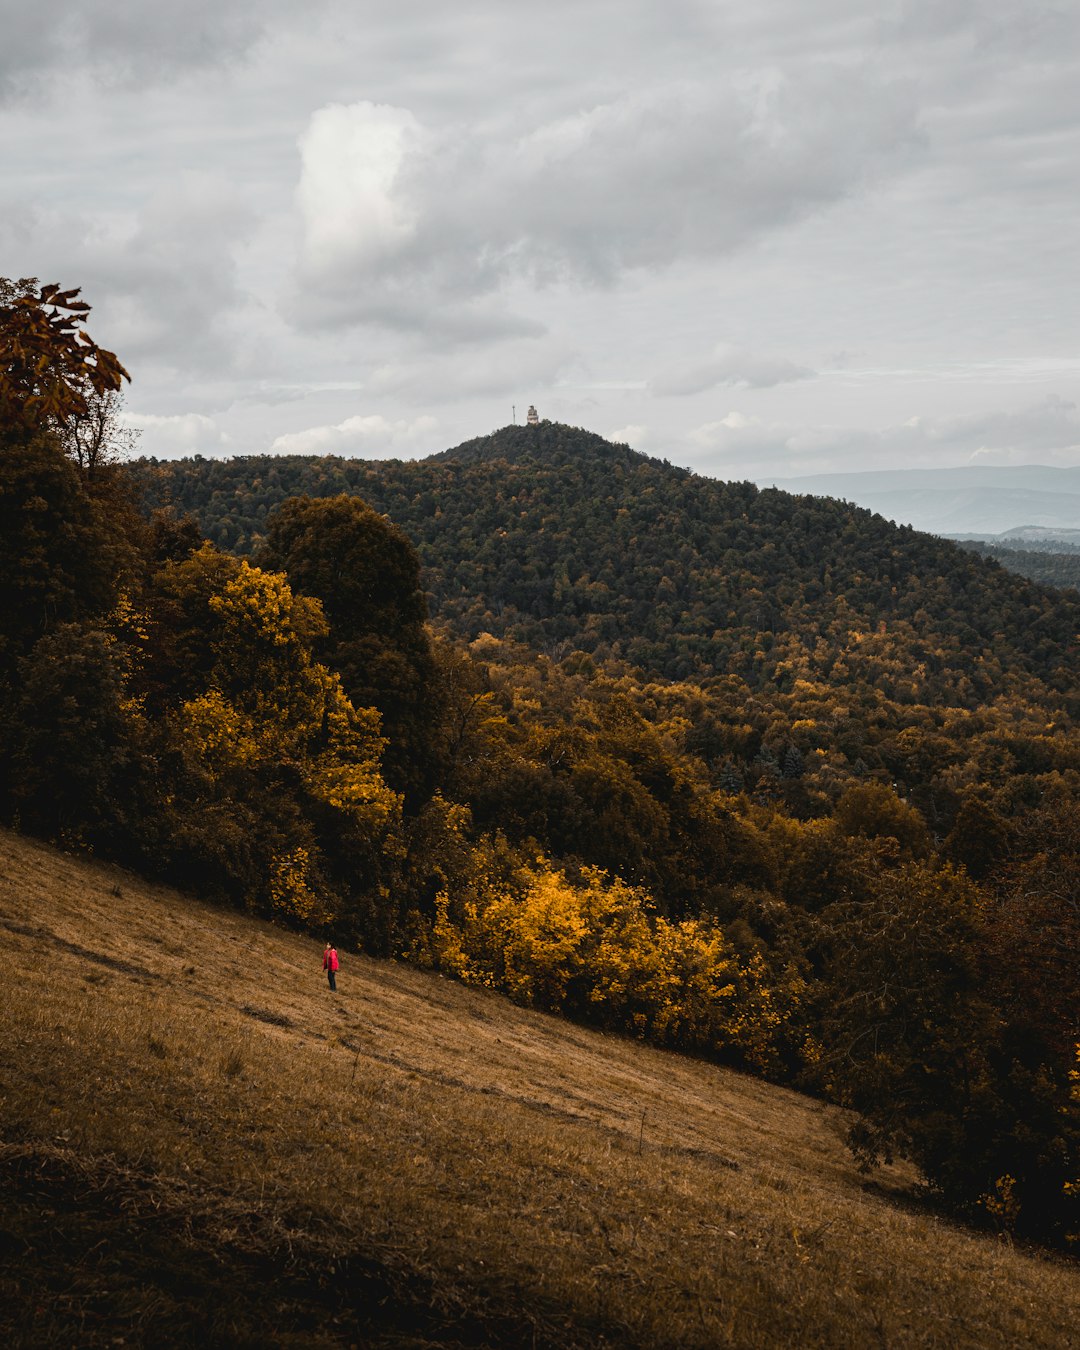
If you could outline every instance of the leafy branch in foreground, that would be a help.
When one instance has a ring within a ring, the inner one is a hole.
[[[114,353],[96,344],[83,327],[91,306],[79,299],[80,288],[62,289],[57,283],[37,287],[34,278],[14,282],[0,278],[0,420],[9,424],[21,424],[32,430],[48,424],[65,426],[74,418],[88,416],[94,398],[117,392],[130,376]]]

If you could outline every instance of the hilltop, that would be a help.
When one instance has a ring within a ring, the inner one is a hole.
[[[435,1346],[783,1346],[1058,1347],[1071,1344],[1080,1318],[1077,1268],[944,1223],[927,1210],[907,1171],[890,1168],[870,1183],[856,1171],[841,1141],[841,1112],[733,1072],[572,1026],[411,968],[345,953],[337,1001],[324,988],[317,942],[4,832],[0,836],[0,925],[5,953],[0,1050],[0,1337],[10,1347],[187,1344]]]
[[[645,465],[651,462],[649,456],[633,450],[625,443],[615,443],[585,429],[546,420],[536,424],[504,426],[487,435],[474,438],[424,459],[421,463],[451,462],[468,465],[497,461],[513,464],[539,462],[555,467],[564,467],[583,459],[593,459],[608,465],[620,464],[628,466]]]

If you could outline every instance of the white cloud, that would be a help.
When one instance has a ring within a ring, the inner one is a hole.
[[[687,436],[688,443],[706,456],[702,470],[722,474],[728,465],[760,475],[834,472],[889,464],[911,468],[963,464],[1074,464],[1080,462],[1080,414],[1075,403],[1053,396],[1021,410],[948,417],[913,416],[902,423],[874,429],[830,426],[793,426],[732,412],[722,419],[697,426]]]
[[[1017,411],[974,415],[938,421],[926,429],[931,440],[939,444],[943,443],[965,453],[968,462],[1031,463],[1037,455],[1064,462],[1076,462],[1080,457],[1080,418],[1076,403],[1056,396],[1051,396],[1037,404]]]
[[[377,269],[414,239],[418,214],[396,189],[396,181],[406,156],[424,153],[425,136],[409,110],[363,102],[349,106],[334,105],[317,110],[300,140],[302,170],[297,196],[304,229],[301,269],[304,280],[331,287],[343,272]]]
[[[391,421],[379,415],[352,416],[337,425],[319,426],[277,437],[270,448],[270,453],[281,454],[339,455],[367,458],[411,458],[421,454],[434,453],[443,448],[437,442],[438,421],[433,417],[423,416],[410,421],[404,420]]]
[[[633,448],[638,448],[649,443],[649,428],[643,424],[629,424],[621,428],[606,432],[604,437],[611,442],[626,444]]]
[[[191,172],[161,186],[135,210],[102,215],[79,215],[42,207],[12,209],[0,215],[0,252],[23,259],[20,270],[67,285],[78,284],[94,311],[88,328],[97,340],[117,351],[130,370],[143,361],[170,363],[189,369],[222,369],[237,357],[239,324],[230,323],[241,303],[233,251],[246,236],[253,223],[244,201],[235,188],[210,174]]]
[[[723,344],[717,347],[709,360],[697,366],[672,367],[648,382],[652,393],[664,396],[692,395],[719,387],[769,388],[814,377],[814,371],[782,357],[751,352]]]
[[[814,464],[1067,458],[1076,440],[1069,412],[1035,405],[1042,394],[1080,402],[1075,321],[1062,299],[1080,284],[1080,259],[1069,226],[1080,208],[1080,7],[1053,0],[858,5],[852,0],[763,0],[739,7],[673,0],[661,7],[604,0],[472,0],[464,7],[368,0],[360,11],[346,0],[193,0],[185,8],[107,0],[8,5],[0,45],[0,266],[84,288],[94,334],[132,369],[139,405],[165,417],[180,408],[214,417],[242,451],[258,451],[304,425],[335,438],[357,408],[377,408],[390,426],[436,415],[449,441],[509,420],[511,403],[586,426],[646,427],[654,453],[795,471]]]
[[[166,459],[186,457],[200,454],[207,457],[226,456],[233,452],[232,443],[227,433],[220,429],[214,420],[202,414],[192,413],[165,416],[146,413],[127,412],[124,421],[141,432],[137,453],[148,456]]]
[[[374,396],[391,395],[412,405],[429,406],[433,400],[450,403],[473,397],[493,398],[504,404],[535,400],[539,391],[550,388],[575,357],[564,341],[543,337],[536,339],[506,339],[491,347],[475,344],[451,346],[445,351],[404,354],[400,359],[379,364],[364,383],[367,391]]]
[[[144,86],[192,68],[219,67],[248,53],[268,29],[294,8],[283,0],[185,0],[184,5],[133,4],[126,0],[82,0],[75,6],[67,0],[38,0],[4,15],[4,42],[0,52],[0,95],[33,91],[35,80],[61,69],[67,79],[72,68],[86,65],[101,79]],[[303,11],[309,22],[326,0],[307,0]]]

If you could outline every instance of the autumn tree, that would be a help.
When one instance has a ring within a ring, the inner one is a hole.
[[[356,708],[345,695],[338,676],[314,658],[314,645],[327,631],[319,600],[294,594],[284,576],[256,568],[204,546],[185,560],[165,565],[152,590],[145,692],[164,730],[162,756],[172,783],[162,809],[169,837],[163,841],[192,878],[300,924],[332,912],[340,914],[346,932],[359,898],[378,886],[383,848],[397,820],[401,800],[385,785],[379,765],[384,745],[376,710]],[[246,822],[237,840],[236,819]]]
[[[839,797],[834,814],[837,825],[847,834],[854,836],[894,838],[905,852],[917,856],[924,856],[929,848],[929,837],[925,822],[918,810],[900,798],[892,788],[876,781],[850,787]]]
[[[971,876],[978,880],[986,878],[998,868],[1007,854],[1010,842],[1010,832],[1008,823],[987,800],[985,792],[969,791],[962,799],[954,819],[953,826],[944,842],[944,850],[948,856],[965,867]]]
[[[96,344],[83,327],[91,307],[79,298],[79,288],[64,290],[56,283],[37,287],[35,279],[0,280],[0,424],[9,430],[18,427],[28,433],[45,426],[67,426],[73,419],[89,415],[93,399],[119,390],[123,380],[131,378],[114,353]]]
[[[674,923],[657,914],[648,893],[591,867],[569,874],[542,857],[509,870],[484,868],[456,896],[443,892],[438,901],[433,946],[434,963],[467,982],[500,989],[519,1002],[595,1022],[660,1044],[692,1048],[708,1055],[766,1070],[772,1068],[803,990],[796,977],[777,989],[759,956],[741,957],[715,922],[689,919]]]
[[[963,872],[911,863],[877,872],[866,898],[826,912],[834,945],[822,1037],[828,1051],[820,1066],[826,1088],[862,1115],[850,1134],[857,1153],[866,1164],[898,1154],[912,1158],[946,1202],[973,1216],[988,1218],[1030,1237],[1060,1241],[1080,1233],[1075,1182],[1080,1154],[1080,1101],[1075,1090],[1077,1015],[1075,892],[1061,881],[1076,864],[1066,845],[1055,862],[1039,869],[1046,879],[1033,899],[1022,873],[993,910]]]
[[[0,580],[6,603],[0,625],[0,666],[4,661],[3,651],[24,651],[54,626],[102,614],[115,603],[119,588],[136,567],[135,536],[142,530],[124,483],[102,479],[91,489],[69,450],[97,408],[113,406],[126,372],[113,354],[95,344],[82,327],[90,307],[78,298],[78,290],[61,291],[56,285],[39,287],[32,277],[13,282],[0,277],[0,520],[4,541]]]

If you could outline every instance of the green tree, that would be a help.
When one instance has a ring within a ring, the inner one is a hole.
[[[128,696],[129,655],[111,633],[70,622],[43,636],[21,664],[18,696],[7,710],[5,736],[10,774],[8,811],[15,814],[24,828],[64,842],[108,843],[122,849],[130,811],[141,773],[139,761],[144,739],[138,708]]]
[[[838,826],[848,835],[872,838],[894,838],[905,852],[924,857],[929,849],[929,837],[925,822],[918,810],[902,800],[891,788],[875,781],[850,787],[842,794],[835,807],[834,817]]]
[[[357,498],[343,494],[321,500],[297,496],[282,503],[269,518],[265,546],[260,556],[265,565],[285,571],[295,591],[321,600],[330,628],[318,650],[327,664],[340,673],[347,694],[357,706],[378,708],[388,741],[385,768],[388,779],[414,806],[431,794],[438,772],[436,747],[441,698],[426,622],[427,613],[416,550],[398,528]]]
[[[996,869],[1007,853],[1010,842],[1009,823],[977,792],[968,792],[963,798],[957,811],[952,828],[943,845],[946,855],[966,868],[970,875],[977,880],[985,879]]]
[[[54,435],[44,431],[7,441],[0,453],[0,534],[5,542],[0,554],[0,592],[5,598],[0,610],[0,666],[7,665],[58,624],[77,622],[107,613],[115,605],[122,583],[135,566],[135,555],[119,521],[106,510],[106,503],[86,493],[79,473]]]
[[[1075,1183],[1080,1159],[1080,1104],[1073,1079],[1077,1006],[1075,914],[1052,898],[1054,881],[1044,891],[1045,906],[1009,891],[995,914],[964,873],[909,864],[877,873],[867,900],[835,908],[826,914],[834,940],[828,1009],[823,1025],[825,1081],[841,1101],[862,1113],[850,1136],[857,1154],[867,1164],[896,1152],[911,1157],[948,1202],[970,1214],[988,1216],[1028,1236],[1059,1241],[1080,1234]],[[1051,991],[1031,998],[1039,980]],[[1055,926],[1047,933],[1049,913],[1056,913]]]

